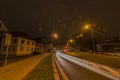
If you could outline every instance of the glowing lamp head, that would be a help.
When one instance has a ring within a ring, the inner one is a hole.
[[[91,25],[90,24],[87,24],[82,28],[86,30],[90,29]]]

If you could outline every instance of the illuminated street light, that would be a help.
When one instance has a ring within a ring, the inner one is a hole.
[[[95,53],[95,47],[94,36],[93,31],[94,31],[91,26],[91,24],[87,24],[82,28],[85,30],[89,30],[90,29],[92,34],[92,38],[93,48],[93,53]]]
[[[91,24],[86,24],[83,28],[84,30],[88,30],[91,29]]]
[[[68,40],[67,42],[67,46],[70,44],[68,43],[73,43],[74,41],[72,38]]]
[[[58,38],[58,35],[56,34],[53,35],[55,36],[53,37]]]
[[[72,43],[75,41],[72,39],[70,39],[69,42]]]
[[[53,39],[58,39],[59,37],[57,33],[54,33],[51,35]]]
[[[81,32],[80,37],[83,37],[83,33],[82,34]]]
[[[81,33],[75,37],[78,38],[76,39],[83,37],[83,33]]]

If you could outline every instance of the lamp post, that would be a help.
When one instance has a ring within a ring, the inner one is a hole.
[[[59,37],[58,33],[52,33],[51,36],[53,45],[58,48],[60,48],[59,43],[58,41]]]
[[[58,39],[59,37],[57,33],[54,33],[50,36],[54,39]]]
[[[94,36],[93,29],[91,28],[92,37],[93,45],[93,51],[94,55],[96,52],[95,51],[95,47]]]
[[[95,51],[95,47],[94,36],[94,32],[92,31],[95,31],[91,28],[91,24],[87,24],[87,25],[84,26],[86,27],[82,28],[87,30],[90,29],[91,31],[92,39],[93,51],[94,55],[96,52]]]

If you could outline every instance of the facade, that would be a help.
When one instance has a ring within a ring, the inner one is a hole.
[[[11,36],[12,34],[11,41],[11,42],[8,49],[8,54],[10,55],[14,55],[18,56],[27,55],[31,54],[34,50],[35,48],[35,41],[26,36],[25,34],[21,32],[15,32],[17,31],[13,32],[10,32]],[[6,46],[5,45],[1,46],[3,47],[3,54],[5,54],[6,48],[5,50]]]
[[[4,24],[3,22],[0,20],[0,55],[3,54],[3,51],[2,50],[3,50],[3,45],[5,48],[6,44],[8,44],[10,42],[10,39],[7,38],[11,38],[11,35],[8,33],[8,31],[5,25]],[[5,39],[3,40],[3,38]],[[3,42],[4,41],[4,42]]]
[[[8,49],[11,43],[11,34],[7,32],[5,33],[4,33],[2,38],[1,41],[2,39],[1,44],[1,49],[0,47],[1,54],[7,54],[8,53]]]
[[[40,43],[37,43],[37,40],[35,43],[35,40],[31,39],[28,35],[22,32],[18,31],[16,31],[8,32],[8,29],[7,28],[1,20],[0,21],[0,54],[4,54],[4,55],[8,53],[10,55],[14,55],[19,56],[24,55],[28,55],[35,51],[40,53],[44,53],[49,51],[51,48],[51,44],[48,44],[44,42],[45,41],[48,39],[42,40],[44,41]]]

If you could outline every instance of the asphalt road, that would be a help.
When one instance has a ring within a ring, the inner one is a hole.
[[[69,80],[110,80],[112,79],[108,79],[108,78],[101,75],[92,71],[85,68],[76,64],[69,61],[59,56],[56,56],[58,62],[67,76]]]

